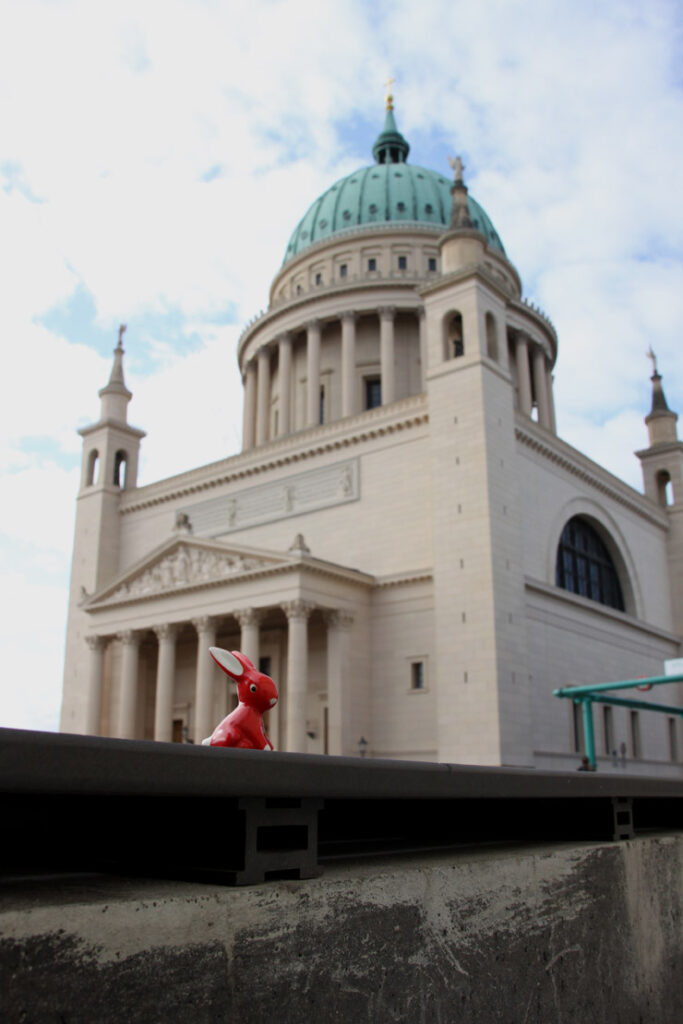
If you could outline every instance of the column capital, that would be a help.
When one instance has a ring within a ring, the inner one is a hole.
[[[266,609],[260,608],[246,607],[248,608],[239,609],[232,612],[233,617],[236,619],[241,627],[252,625],[259,625],[265,616]]]
[[[329,628],[335,628],[347,630],[351,628],[355,617],[348,611],[340,609],[334,609],[325,612],[325,620]]]
[[[393,321],[396,313],[396,306],[384,306],[378,308],[378,312],[380,319]]]
[[[357,318],[357,314],[355,310],[347,310],[341,313],[340,318],[342,322],[353,323],[355,324]]]
[[[139,645],[142,637],[142,631],[130,629],[126,629],[118,632],[116,635],[117,639],[124,644],[129,645]]]
[[[104,647],[108,638],[101,635],[87,635],[85,638],[86,643],[91,650],[98,650]]]
[[[306,601],[301,599],[297,599],[290,601],[281,603],[280,606],[287,616],[288,620],[297,619],[308,619],[311,613],[316,607],[315,603]]]
[[[306,328],[308,331],[315,330],[320,330],[322,322],[320,318],[313,318],[306,322]]]
[[[270,358],[271,352],[270,341],[263,343],[259,348],[257,352],[257,358],[260,362]]]
[[[195,618],[191,620],[194,627],[199,635],[212,629],[216,626],[218,619],[216,616],[204,615]]]
[[[278,344],[286,343],[291,342],[292,338],[292,332],[289,330],[281,332],[277,337]]]
[[[179,624],[175,623],[163,623],[153,627],[153,630],[159,640],[165,639],[176,636],[179,630]]]
[[[426,316],[426,310],[424,305],[418,306],[416,311],[419,319],[424,320]]]

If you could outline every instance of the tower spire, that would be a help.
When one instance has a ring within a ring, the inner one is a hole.
[[[645,417],[645,422],[648,428],[650,447],[661,443],[678,442],[676,424],[678,417],[676,413],[669,409],[662,385],[662,378],[658,371],[656,356],[651,345],[646,355],[652,361],[653,371],[650,379],[652,383],[652,397],[650,413]]]
[[[122,324],[119,328],[117,344],[113,353],[114,358],[108,384],[98,392],[101,402],[101,420],[116,420],[123,423],[127,423],[127,406],[133,394],[126,388],[123,370],[123,361],[124,351],[122,343],[123,335],[126,330],[126,325]]]

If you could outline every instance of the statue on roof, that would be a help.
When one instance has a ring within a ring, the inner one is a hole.
[[[457,184],[463,181],[464,165],[460,156],[453,157],[449,156],[448,159],[449,164],[454,173],[454,180]]]

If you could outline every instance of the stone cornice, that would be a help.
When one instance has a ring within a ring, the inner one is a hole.
[[[517,441],[555,464],[568,473],[580,479],[592,489],[604,494],[613,500],[661,529],[667,530],[667,518],[663,511],[648,498],[641,494],[556,436],[538,426],[527,418],[517,413],[515,435]]]
[[[427,401],[425,393],[421,393],[333,423],[306,429],[222,460],[134,490],[121,492],[121,514],[127,514],[145,508],[184,498],[193,494],[209,491],[232,481],[253,477],[279,467],[300,462],[327,452],[348,448],[374,438],[420,426],[428,422]]]
[[[433,582],[433,571],[430,567],[425,569],[414,570],[382,577],[377,577],[375,583],[376,588],[384,588],[401,586],[421,582]]]
[[[104,429],[114,429],[126,434],[132,435],[141,439],[146,436],[146,432],[138,428],[114,419],[108,418],[78,429],[77,433],[84,438],[97,431]]]
[[[569,607],[576,608],[595,615],[605,620],[610,620],[628,629],[634,629],[679,646],[681,638],[669,631],[597,602],[536,579],[529,577],[525,577],[525,590],[542,596]]]

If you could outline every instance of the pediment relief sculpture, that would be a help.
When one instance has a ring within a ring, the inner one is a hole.
[[[179,547],[133,578],[120,585],[110,597],[114,601],[164,593],[193,585],[218,581],[261,567],[267,564],[264,560],[253,557],[247,557],[235,552],[222,552],[181,545]]]

